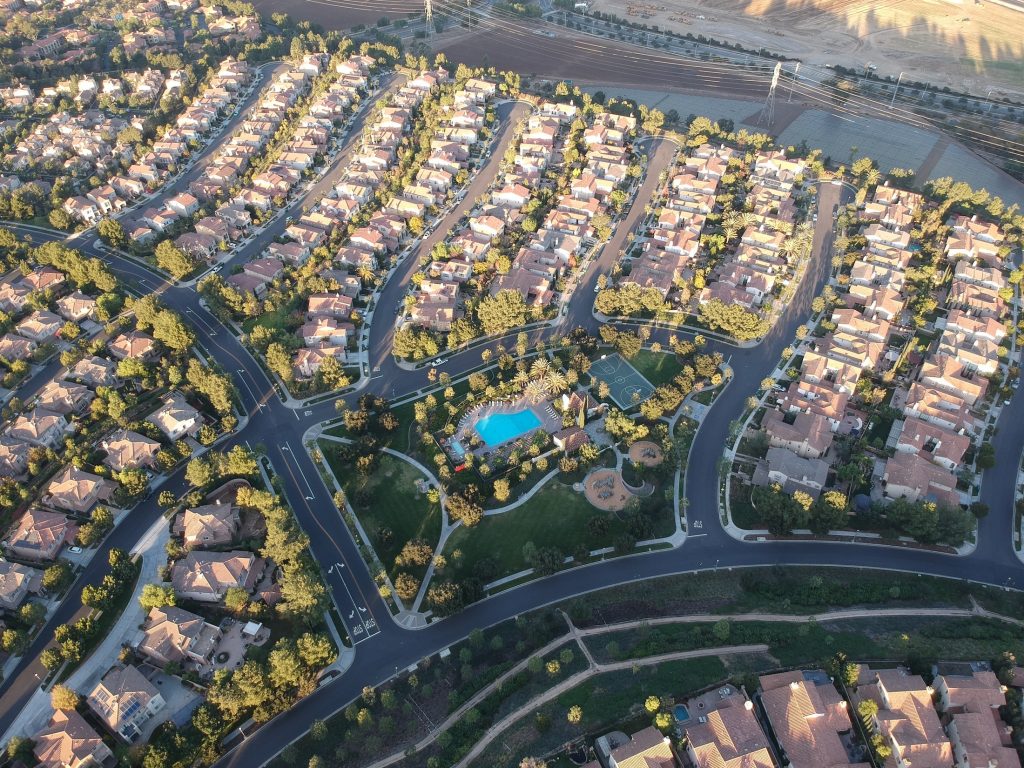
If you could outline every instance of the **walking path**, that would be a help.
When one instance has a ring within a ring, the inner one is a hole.
[[[647,666],[653,666],[669,661],[693,659],[711,656],[718,657],[742,654],[763,653],[768,650],[768,646],[763,644],[749,644],[669,653],[636,660],[630,660],[602,665],[597,664],[566,679],[523,705],[489,728],[484,735],[454,768],[464,768],[489,747],[495,737],[513,725],[524,716],[595,675]]]
[[[584,640],[588,637],[643,627],[684,623],[708,623],[727,619],[731,621],[763,621],[802,624],[883,617],[985,617],[1024,627],[1024,620],[1009,617],[983,609],[972,597],[970,609],[954,608],[853,609],[801,615],[753,613],[731,614],[693,614],[634,620],[615,624],[578,629],[563,612],[568,630],[528,656],[474,695],[410,749],[417,752],[427,747],[459,720],[470,709],[475,707],[512,677],[527,668],[530,658],[542,657],[571,640],[576,642],[588,663],[588,669],[574,675],[529,701],[491,727],[469,753],[454,768],[466,766],[486,748],[496,736],[523,716],[594,675],[642,666],[652,666],[668,661],[714,656],[768,652],[768,646],[761,644],[734,646],[674,652],[642,658],[601,664],[594,659]],[[400,761],[409,753],[406,749],[371,764],[366,768],[384,768]]]

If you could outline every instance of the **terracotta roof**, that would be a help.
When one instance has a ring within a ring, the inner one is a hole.
[[[89,765],[88,759],[93,756],[102,761],[112,756],[111,750],[104,745],[100,736],[92,729],[81,715],[74,711],[57,710],[46,727],[32,737],[35,744],[33,751],[40,764],[40,768],[63,768]]]
[[[819,686],[805,680],[800,670],[761,677],[762,702],[780,745],[794,766],[821,768],[848,768],[852,765],[839,734],[853,729],[845,704],[831,683]],[[857,763],[859,767],[868,768],[868,763]]]
[[[677,764],[674,758],[669,741],[659,730],[649,727],[632,735],[631,742],[611,751],[612,764],[619,768],[675,768]]]
[[[692,723],[686,726],[685,735],[696,758],[696,768],[774,768],[774,762],[769,751],[768,742],[752,710],[745,707],[748,702],[741,695],[733,694],[720,704],[719,708],[707,713],[705,723]]]

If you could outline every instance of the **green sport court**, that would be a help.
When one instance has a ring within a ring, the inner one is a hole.
[[[610,396],[619,408],[624,410],[639,404],[650,398],[654,392],[654,386],[617,352],[603,356],[593,362],[589,372],[592,378],[607,383],[610,389]]]

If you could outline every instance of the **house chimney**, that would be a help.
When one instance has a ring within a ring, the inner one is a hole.
[[[794,681],[790,683],[790,689],[796,691],[799,687],[799,683],[795,681]]]
[[[748,711],[752,711],[754,706],[752,701],[748,700],[747,699],[744,703],[744,708]]]

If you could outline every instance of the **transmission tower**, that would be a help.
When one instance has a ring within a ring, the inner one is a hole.
[[[775,93],[779,81],[781,69],[781,62],[777,62],[775,66],[769,91],[758,119],[758,125],[760,125],[763,118],[765,122],[766,127],[770,127],[773,121],[775,101]]]
[[[428,43],[432,45],[434,28],[433,23],[432,0],[424,0],[425,4],[425,20]]]

